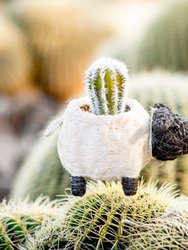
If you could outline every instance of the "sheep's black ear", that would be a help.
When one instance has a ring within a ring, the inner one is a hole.
[[[161,103],[156,103],[154,106],[154,111],[152,117],[152,154],[156,159],[164,161],[176,159],[180,155],[188,153],[188,120],[184,118],[177,114],[173,113],[169,107]]]

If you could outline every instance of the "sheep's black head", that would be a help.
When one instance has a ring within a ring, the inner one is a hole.
[[[152,154],[156,159],[164,161],[168,160],[172,160],[176,158],[181,155],[188,153],[188,120],[184,118],[179,115],[172,112],[170,108],[160,103],[158,103],[154,105],[154,109],[155,108],[152,119]]]

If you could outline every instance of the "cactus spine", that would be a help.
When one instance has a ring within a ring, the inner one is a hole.
[[[19,245],[24,243],[27,237],[32,235],[42,224],[45,219],[48,218],[54,219],[56,215],[57,207],[56,202],[51,202],[46,198],[39,198],[34,202],[29,203],[27,199],[23,201],[9,201],[8,203],[4,202],[1,204],[0,211],[0,249],[9,250],[19,249]]]
[[[172,187],[166,185],[157,190],[155,185],[151,184],[146,187],[141,183],[135,196],[130,198],[124,195],[120,182],[116,183],[114,182],[108,183],[98,182],[96,183],[90,182],[88,186],[86,195],[81,198],[76,198],[72,196],[67,196],[65,199],[65,203],[66,211],[63,216],[59,217],[55,223],[48,222],[40,229],[36,232],[34,237],[30,238],[22,249],[26,250],[38,250],[40,245],[41,249],[46,249],[47,246],[52,249],[57,249],[59,245],[64,249],[126,249],[134,246],[133,240],[137,234],[137,236],[142,235],[146,230],[141,227],[136,232],[131,224],[146,224],[151,223],[153,219],[161,218],[173,200]]]
[[[90,108],[93,113],[97,115],[114,115],[125,111],[126,100],[128,80],[128,75],[126,65],[122,63],[117,60],[109,58],[103,58],[96,60],[86,72],[86,83],[87,91],[89,95],[91,100],[91,104]]]

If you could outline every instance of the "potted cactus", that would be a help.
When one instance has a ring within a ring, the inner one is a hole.
[[[46,130],[46,135],[50,135],[57,127],[61,127],[58,143],[58,151],[61,162],[71,175],[71,186],[73,194],[81,196],[85,194],[86,188],[86,179],[99,180],[117,180],[121,179],[124,192],[127,195],[133,195],[137,192],[138,177],[141,170],[152,157],[150,147],[150,117],[147,111],[135,100],[127,98],[128,80],[127,68],[125,64],[114,59],[108,58],[102,58],[94,62],[87,71],[85,80],[88,97],[78,99],[70,102],[63,116],[53,122]],[[137,156],[135,158],[135,152],[137,152]]]

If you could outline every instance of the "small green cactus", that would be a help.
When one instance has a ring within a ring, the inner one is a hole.
[[[68,196],[65,198],[64,211],[64,215],[57,218],[56,223],[53,223],[48,220],[35,234],[35,236],[30,238],[22,249],[26,250],[49,249],[58,249],[58,247],[64,249],[119,249],[126,249],[129,247],[133,247],[132,243],[135,237],[140,235],[146,231],[142,226],[135,231],[133,226],[127,222],[139,224],[145,224],[152,223],[153,219],[158,219],[162,217],[174,199],[174,195],[171,186],[165,185],[158,190],[152,183],[146,187],[141,182],[137,194],[133,197],[128,197],[124,195],[120,182],[116,183],[114,182],[108,183],[98,182],[96,183],[90,182],[85,196],[81,198],[76,198],[72,196]]]
[[[128,76],[127,69],[125,64],[114,59],[108,58],[102,58],[95,61],[86,72],[86,83],[87,91],[91,100],[90,108],[93,113],[97,115],[107,115],[105,114],[114,115],[125,111],[126,99],[127,92],[128,86]]]
[[[46,198],[39,198],[34,202],[29,203],[27,199],[23,201],[9,201],[8,203],[4,202],[0,204],[0,249],[7,250],[13,250],[18,249],[20,244],[24,243],[27,237],[31,236],[42,224],[45,219],[48,218],[54,219],[56,216],[57,205],[56,202],[51,202]]]

